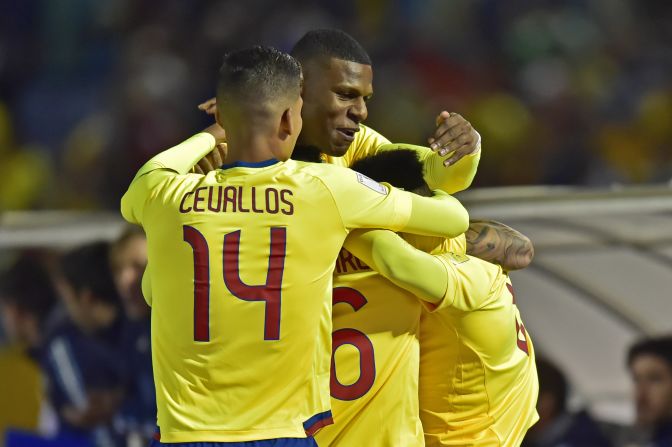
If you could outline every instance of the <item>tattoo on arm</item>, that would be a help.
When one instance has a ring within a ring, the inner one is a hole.
[[[534,255],[534,249],[530,239],[514,229],[496,221],[476,220],[471,220],[469,228],[465,234],[467,243],[467,254],[489,262],[501,265],[504,270],[508,271],[522,269],[529,265]]]

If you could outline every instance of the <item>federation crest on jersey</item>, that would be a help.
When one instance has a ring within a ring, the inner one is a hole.
[[[383,185],[370,178],[363,174],[356,172],[358,182],[371,189],[381,194],[386,195],[388,194],[388,189]]]

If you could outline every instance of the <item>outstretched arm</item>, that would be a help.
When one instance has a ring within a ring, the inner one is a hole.
[[[344,248],[396,285],[409,291],[421,299],[429,302],[436,303],[442,300],[448,287],[448,278],[444,265],[435,257],[414,248],[395,233],[387,230],[368,230],[360,229],[350,232],[344,243]]]
[[[534,256],[534,247],[529,238],[512,228],[499,222],[484,220],[470,220],[468,231],[465,233],[467,245],[467,254],[501,266],[506,272],[526,268],[531,262]]]
[[[437,255],[430,255],[412,247],[395,233],[384,230],[357,230],[350,233],[344,244],[345,248],[394,284],[409,291],[422,300],[432,304],[427,306],[431,310],[450,308],[460,312],[480,309],[492,298],[491,289],[501,274],[501,268],[490,263],[469,256],[451,253],[444,253]]]
[[[173,176],[177,174],[187,174],[190,170],[203,156],[211,151],[224,135],[223,129],[215,124],[203,131],[174,147],[160,153],[152,158],[140,168],[121,200],[121,214],[129,223],[141,224],[144,207],[150,192],[156,186],[168,176]]]

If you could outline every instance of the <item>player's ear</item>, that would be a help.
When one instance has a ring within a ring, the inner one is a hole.
[[[291,106],[283,111],[280,121],[279,134],[281,139],[285,140],[288,136],[293,135],[296,130],[296,124],[293,119]]]

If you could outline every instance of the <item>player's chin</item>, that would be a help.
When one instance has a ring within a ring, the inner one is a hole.
[[[351,141],[343,141],[340,139],[332,139],[330,143],[329,151],[329,155],[333,157],[340,157],[344,156],[350,147],[352,143]]]

